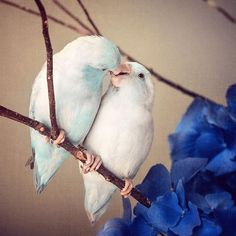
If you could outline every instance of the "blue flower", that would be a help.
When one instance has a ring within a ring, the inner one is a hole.
[[[205,218],[202,218],[202,222],[201,226],[197,229],[196,234],[196,235],[201,236],[216,236],[221,235],[222,229],[222,228],[213,221],[209,220]]]
[[[156,236],[161,233],[163,233],[168,236],[236,236],[236,151],[236,85],[232,85],[228,90],[226,95],[227,105],[226,107],[207,100],[195,99],[183,116],[174,133],[169,136],[172,165],[170,173],[163,165],[159,164],[152,167],[147,174],[142,183],[136,186],[142,193],[150,199],[152,203],[149,209],[139,203],[134,208],[134,217],[132,217],[130,201],[126,200],[123,201],[124,214],[122,218],[116,218],[108,221],[99,232],[97,236]]]
[[[196,226],[200,225],[200,220],[197,208],[195,205],[185,199],[185,193],[183,185],[181,179],[177,185],[175,191],[171,190],[170,179],[170,175],[167,169],[162,165],[157,165],[152,167],[142,183],[138,188],[142,191],[143,189],[148,196],[151,193],[153,193],[152,198],[156,199],[152,203],[151,207],[147,208],[138,203],[134,210],[137,217],[141,217],[154,229],[158,231],[174,235],[188,236],[192,235],[192,231]],[[153,191],[153,188],[157,188],[162,183],[167,183],[168,189],[161,187],[162,191]]]
[[[228,173],[232,173],[236,171],[236,92],[236,85],[232,85],[228,90],[226,95],[227,103],[226,107],[207,100],[204,100],[199,98],[195,99],[183,116],[174,133],[169,136],[169,140],[171,155],[174,164],[176,162],[188,158],[202,158],[208,160],[204,168],[204,169],[213,172],[215,176],[223,175]]]

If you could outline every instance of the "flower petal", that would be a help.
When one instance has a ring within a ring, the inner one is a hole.
[[[198,212],[197,207],[190,202],[188,204],[189,210],[186,211],[184,215],[182,215],[182,218],[178,224],[178,225],[170,229],[175,233],[175,234],[183,236],[191,236],[194,228],[199,225],[201,224],[201,223]]]
[[[212,235],[216,236],[221,235],[222,229],[219,225],[215,224],[214,222],[203,218],[202,221],[202,223],[198,230],[197,235],[200,236],[214,236]]]
[[[147,223],[141,216],[137,216],[139,217],[135,217],[131,226],[131,228],[132,236],[156,236],[158,235],[158,231],[154,228],[148,224]]]
[[[229,132],[235,130],[236,126],[236,120],[232,113],[229,112],[229,110],[221,105],[212,103],[210,103],[208,104],[208,108],[206,111],[206,115],[207,121],[209,124],[221,129],[226,130]]]
[[[228,89],[226,93],[226,99],[227,101],[228,107],[230,111],[231,112],[236,114],[236,84],[232,84],[234,85],[231,85]]]
[[[99,231],[96,235],[97,236],[128,236],[130,235],[130,231],[129,227],[122,219],[118,218],[114,218],[106,222],[105,224]]]
[[[212,171],[216,176],[221,175],[232,172],[236,170],[236,154],[234,151],[227,149],[226,149],[212,159],[208,164],[206,167],[206,169]]]
[[[208,160],[204,158],[188,158],[181,160],[177,161],[172,164],[171,173],[171,178],[174,184],[174,186],[177,184],[180,179],[182,179],[183,183],[186,183],[202,169],[204,168],[207,163]]]
[[[168,192],[170,193],[167,193],[163,196],[157,197],[157,200],[153,202],[150,208],[147,208],[138,203],[136,207],[135,208],[135,213],[138,217],[139,215],[143,216],[147,223],[151,225],[161,232],[167,232],[168,228],[172,227],[176,225],[180,218],[182,213],[182,209],[180,207],[179,208],[177,195],[173,192]]]
[[[176,191],[175,191],[178,197],[180,207],[183,209],[186,207],[185,200],[185,193],[182,180],[179,180],[178,185],[177,183]]]
[[[224,141],[222,132],[219,129],[213,128],[210,129],[202,130],[200,135],[196,138],[194,146],[195,150],[194,156],[197,156],[207,158],[211,158],[213,157],[223,150],[226,146],[225,142]]]
[[[223,229],[223,235],[226,236],[235,236],[236,234],[235,226],[236,222],[236,207],[232,207],[232,208],[225,210],[219,210],[215,211],[215,216],[217,221]]]
[[[170,191],[171,185],[170,175],[169,172],[164,165],[160,164],[158,164],[151,167],[148,173],[145,177],[141,184],[137,185],[136,187],[151,200],[155,200],[157,196],[163,195],[167,192]]]
[[[191,156],[194,156],[195,148],[195,144],[196,140],[199,135],[199,133],[195,130],[190,130],[186,133],[187,132],[177,132],[170,135],[169,134],[168,140],[169,142],[171,159],[174,161],[180,160]]]
[[[179,132],[183,133],[188,132],[191,130],[198,130],[198,129],[205,120],[204,115],[204,111],[207,105],[207,102],[204,100],[200,98],[196,98],[191,104],[187,110],[187,112],[182,116],[181,120],[177,126],[176,129],[177,134]]]
[[[231,196],[228,192],[220,192],[222,193],[218,193],[210,194],[206,195],[205,198],[211,209],[221,208],[222,209],[226,209],[231,208],[234,204],[234,203]]]

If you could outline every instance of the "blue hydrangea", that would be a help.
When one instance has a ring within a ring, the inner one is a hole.
[[[180,121],[174,133],[169,136],[170,150],[172,161],[172,165],[170,173],[163,165],[159,164],[152,167],[147,174],[142,183],[136,186],[142,193],[150,199],[152,203],[149,209],[139,203],[134,207],[133,216],[130,203],[127,199],[123,201],[124,211],[123,217],[109,220],[102,228],[97,235],[102,236],[155,236],[162,234],[169,236],[236,236],[236,123],[236,85],[232,85],[228,90],[226,96],[227,106],[223,106],[212,102],[198,98],[194,100]]]
[[[163,165],[159,164],[152,167],[141,184],[137,186],[138,189],[149,197],[153,201],[151,207],[147,208],[138,203],[134,210],[135,217],[133,219],[125,217],[113,219],[108,221],[99,232],[97,235],[102,236],[119,235],[127,236],[131,235],[140,236],[156,236],[160,232],[162,232],[171,235],[191,236],[193,232],[193,229],[201,223],[197,207],[192,202],[185,200],[185,193],[182,181],[179,181],[175,190],[172,190],[170,173],[168,171]],[[125,215],[131,215],[126,211],[130,211],[130,207],[125,206],[124,209]]]
[[[169,136],[170,150],[171,156],[174,166],[177,161],[189,158],[203,158],[207,160],[204,169],[214,173],[215,176],[224,175],[228,173],[232,173],[236,171],[236,96],[236,84],[229,88],[226,94],[227,106],[220,105],[210,101],[198,98],[194,100],[180,121],[174,133]]]

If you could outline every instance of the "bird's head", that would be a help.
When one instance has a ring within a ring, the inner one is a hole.
[[[78,38],[76,43],[78,46],[76,52],[79,54],[75,56],[78,57],[79,62],[80,66],[81,64],[85,66],[87,70],[89,69],[95,73],[98,74],[105,75],[108,71],[112,71],[116,69],[120,63],[121,58],[119,50],[116,45],[107,39],[103,37],[99,36],[86,36]]]
[[[113,86],[117,88],[118,88],[118,90],[122,91],[122,90],[127,93],[132,93],[135,100],[136,99],[139,103],[140,101],[145,105],[146,105],[151,108],[153,103],[154,95],[154,86],[152,81],[150,72],[142,65],[138,63],[134,62],[129,62],[122,64],[112,73],[112,77],[111,81]]]

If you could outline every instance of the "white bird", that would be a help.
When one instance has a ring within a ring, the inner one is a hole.
[[[132,188],[129,179],[133,179],[141,165],[147,157],[152,143],[154,130],[153,125],[152,111],[154,92],[153,85],[150,74],[143,65],[133,62],[128,62],[124,66],[119,68],[120,70],[115,71],[112,77],[112,83],[103,98],[97,115],[93,125],[85,141],[85,147],[94,154],[101,156],[104,166],[109,170],[119,177],[126,180],[125,188],[120,193],[126,197],[130,192]],[[106,181],[103,176],[95,172],[86,173],[82,172],[85,189],[85,208],[91,222],[94,223],[106,210],[113,194],[117,188],[113,184]]]
[[[82,143],[92,125],[101,101],[103,80],[108,71],[115,70],[120,63],[120,54],[118,48],[106,38],[97,36],[85,36],[77,39],[68,44],[58,53],[54,55],[53,60],[54,89],[55,95],[57,120],[59,128],[64,130],[66,137],[75,145],[83,144]],[[31,129],[31,139],[33,154],[32,160],[28,162],[34,170],[34,181],[37,192],[41,192],[47,185],[49,181],[54,175],[65,159],[68,159],[68,154],[63,148],[59,148],[54,144],[46,143],[44,137],[36,131]],[[46,77],[46,63],[44,65],[36,78],[32,90],[29,113],[31,118],[35,119],[50,127],[49,108],[48,101]],[[92,163],[91,158],[88,162]]]

